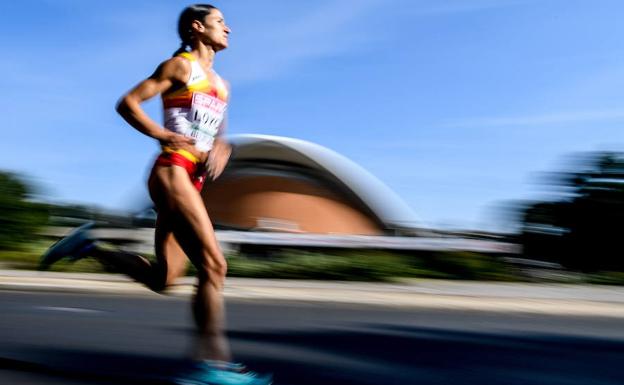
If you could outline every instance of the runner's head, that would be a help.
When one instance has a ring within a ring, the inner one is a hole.
[[[214,6],[207,4],[196,4],[187,7],[182,12],[179,18],[178,25],[178,33],[181,39],[181,47],[175,52],[174,56],[186,50],[186,47],[193,47],[200,41],[206,45],[211,46],[216,52],[226,48],[228,44],[228,36],[230,29],[225,23],[222,13]]]

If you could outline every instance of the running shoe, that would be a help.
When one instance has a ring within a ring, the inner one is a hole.
[[[207,367],[215,369],[220,369],[228,371],[239,372],[244,372],[248,371],[247,367],[243,364],[238,362],[231,362],[216,360],[205,360],[198,364],[198,365]]]
[[[42,256],[40,260],[39,269],[44,270],[48,269],[51,265],[65,257],[69,257],[71,261],[76,261],[84,256],[84,252],[93,244],[94,240],[90,234],[90,231],[94,225],[94,222],[89,222],[77,228],[51,246]]]
[[[185,374],[173,380],[176,385],[268,385],[272,384],[272,376],[267,374],[263,375],[250,371],[246,371],[242,372],[237,370],[242,365],[238,364],[232,364],[231,368],[226,369],[205,364],[200,364],[186,374]]]

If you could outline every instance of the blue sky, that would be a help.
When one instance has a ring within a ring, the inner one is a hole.
[[[436,227],[497,229],[503,225],[500,212],[505,201],[543,197],[536,183],[538,173],[557,170],[569,153],[598,150],[621,150],[624,139],[624,25],[621,21],[624,5],[621,1],[527,0],[398,0],[272,1],[233,0],[217,2],[232,30],[229,49],[217,55],[216,70],[232,84],[229,132],[280,135],[312,141],[332,149],[356,161],[392,188],[417,212],[425,225]],[[44,188],[49,199],[93,204],[122,210],[133,206],[142,196],[146,173],[158,148],[155,142],[126,125],[114,110],[115,101],[128,89],[149,74],[180,45],[175,31],[178,14],[189,3],[169,0],[88,1],[80,0],[35,1],[0,4],[1,74],[0,84],[4,139],[0,145],[0,168],[26,174]],[[156,99],[145,104],[146,111],[160,121],[160,101]]]

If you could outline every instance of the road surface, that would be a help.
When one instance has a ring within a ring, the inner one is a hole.
[[[235,357],[257,371],[274,373],[276,384],[480,384],[616,385],[624,383],[624,323],[622,318],[443,309],[385,307],[359,304],[233,299],[228,302],[228,333]],[[151,384],[181,369],[192,352],[195,344],[188,296],[167,297],[150,294],[53,293],[21,291],[0,291],[0,384]]]

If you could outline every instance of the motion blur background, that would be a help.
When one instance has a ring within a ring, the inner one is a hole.
[[[623,5],[616,1],[587,2],[581,1],[407,1],[346,1],[280,2],[239,1],[218,3],[232,29],[230,48],[218,55],[215,68],[233,86],[228,134],[257,133],[299,138],[332,149],[368,170],[398,194],[418,214],[418,228],[440,233],[493,233],[509,242],[526,244],[524,257],[553,261],[578,270],[620,270],[616,229],[622,215],[622,112],[624,76],[621,43],[624,31],[619,19]],[[0,149],[2,176],[2,248],[8,250],[28,248],[51,218],[131,217],[146,207],[145,174],[157,150],[157,144],[134,131],[115,114],[114,105],[119,96],[148,75],[179,46],[175,22],[186,1],[87,2],[67,1],[3,2],[0,15],[3,54],[0,58],[4,136]],[[156,98],[145,106],[154,119],[160,120],[160,101]]]
[[[614,385],[624,383],[623,354],[624,278],[621,237],[624,218],[624,23],[624,2],[613,0],[367,0],[269,1],[216,1],[231,28],[230,47],[217,55],[215,68],[232,86],[228,134],[240,146],[222,179],[202,192],[228,260],[227,331],[235,356],[257,371],[275,373],[276,384],[455,384]],[[54,241],[85,221],[94,221],[102,247],[138,251],[151,258],[154,216],[145,188],[146,173],[158,151],[158,144],[129,127],[114,111],[116,100],[180,47],[175,24],[187,1],[159,0],[108,1],[36,0],[0,2],[0,110],[1,116],[0,167],[0,382],[16,384],[146,384],[174,375],[196,341],[189,308],[194,280],[185,276],[170,296],[159,296],[90,259],[55,264],[52,272],[36,272],[38,258]],[[160,122],[161,104],[157,98],[144,104],[148,113]],[[243,211],[237,203],[258,196]],[[397,213],[411,220],[395,222]]]

